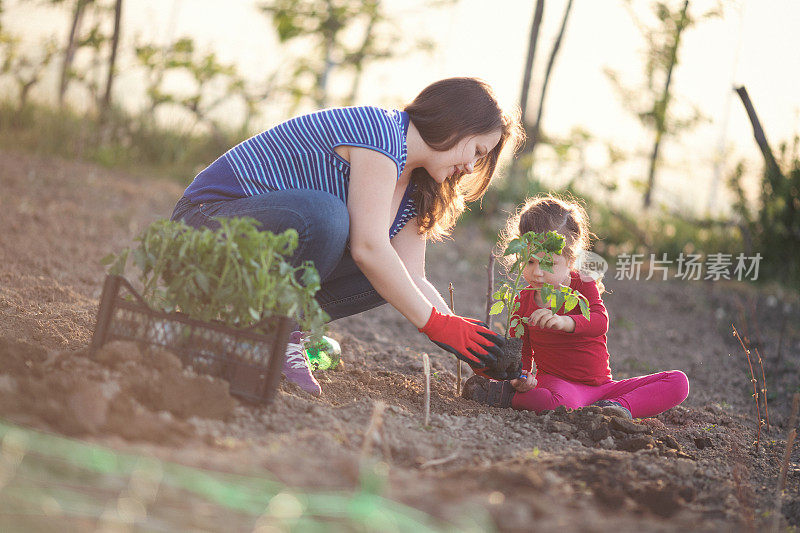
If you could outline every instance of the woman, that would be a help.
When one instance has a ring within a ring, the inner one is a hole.
[[[523,133],[519,121],[502,111],[487,83],[473,78],[450,78],[430,84],[402,112],[368,106],[330,109],[291,119],[237,145],[200,173],[188,187],[171,216],[195,227],[218,227],[212,217],[251,216],[262,223],[261,229],[278,233],[292,227],[299,232],[299,244],[291,261],[296,264],[311,259],[319,272],[323,284],[316,299],[334,321],[389,302],[433,342],[470,364],[475,370],[503,379],[492,369],[504,341],[479,321],[454,315],[435,288],[426,279],[424,266],[426,241],[447,235],[467,202],[481,198],[492,180],[502,148],[511,141],[515,148]],[[287,378],[316,396],[322,391],[310,371],[302,344],[303,332],[293,332],[290,339],[283,371]]]

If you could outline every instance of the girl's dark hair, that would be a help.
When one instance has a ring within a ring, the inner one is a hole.
[[[527,199],[514,215],[509,218],[502,236],[502,250],[513,239],[525,233],[532,231],[539,233],[554,231],[565,237],[565,245],[562,253],[570,270],[574,270],[575,264],[581,252],[589,249],[593,235],[590,231],[588,218],[585,209],[577,199],[571,198],[563,198],[550,194],[546,194]],[[599,291],[603,292],[603,283],[597,279]],[[508,260],[513,264],[513,259],[509,255]]]
[[[501,136],[498,145],[476,163],[474,173],[447,178],[442,184],[437,183],[424,168],[413,169],[411,181],[416,185],[413,198],[418,214],[417,219],[421,232],[435,239],[448,235],[457,218],[464,211],[466,201],[475,201],[483,196],[494,175],[499,157],[505,144],[510,141],[515,151],[522,143],[524,132],[517,114],[509,114],[501,109],[490,86],[482,80],[475,78],[457,77],[438,81],[425,88],[405,109],[426,144],[436,151],[446,151],[466,137],[484,134],[500,130]]]

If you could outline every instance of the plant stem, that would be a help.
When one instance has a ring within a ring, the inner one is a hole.
[[[762,377],[762,386],[761,391],[763,398],[765,410],[766,422],[767,427],[767,431],[770,431],[770,424],[768,411],[767,394],[767,388],[764,368],[763,361],[760,355],[758,348],[754,348],[759,361],[761,369]]]
[[[760,407],[759,409],[757,382],[754,376],[752,364],[750,357],[750,351],[742,340],[734,325],[732,324],[733,335],[738,339],[745,352],[750,371],[751,378],[751,382],[753,386],[753,397],[755,401],[755,405],[757,414],[757,435],[755,452],[758,453],[760,441],[761,426]]]
[[[485,323],[490,326],[490,311],[492,304],[492,295],[494,292],[494,266],[495,258],[494,253],[490,252],[487,268],[487,273],[488,279],[487,284],[486,307],[486,318]]]
[[[513,291],[509,294],[506,295],[507,301],[506,303],[507,307],[507,321],[505,335],[506,339],[510,338],[510,324],[515,311],[513,305],[516,298],[516,295],[520,293],[519,287],[520,285],[519,281],[523,274],[524,266],[522,265],[517,266],[515,262],[515,267],[518,272],[513,284]]]

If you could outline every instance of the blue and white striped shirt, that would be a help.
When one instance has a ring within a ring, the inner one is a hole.
[[[406,139],[409,121],[408,115],[404,112],[369,106],[329,109],[291,119],[238,144],[197,175],[184,194],[193,204],[253,196],[286,189],[308,189],[326,191],[347,202],[350,168],[349,163],[334,152],[335,147],[345,145],[369,148],[384,154],[396,163],[398,179],[404,168],[407,155]],[[413,185],[408,185],[390,230],[391,239],[417,214],[411,195]]]

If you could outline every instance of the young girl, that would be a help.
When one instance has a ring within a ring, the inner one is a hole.
[[[607,414],[638,418],[654,416],[681,403],[688,396],[689,386],[687,376],[678,369],[616,381],[612,380],[607,349],[608,314],[601,298],[602,284],[576,271],[578,254],[588,248],[590,236],[586,214],[581,205],[551,196],[539,196],[526,202],[518,214],[510,219],[506,231],[510,238],[532,231],[538,232],[555,231],[565,237],[565,246],[561,254],[554,255],[553,272],[541,270],[538,259],[533,258],[522,272],[530,288],[521,293],[518,315],[531,318],[524,330],[522,351],[523,377],[509,381],[495,381],[476,375],[468,380],[464,388],[464,396],[489,405],[541,412],[562,405],[573,408],[595,405],[601,406]],[[567,285],[589,299],[590,319],[583,318],[578,307],[565,314],[561,311],[555,314],[543,303],[540,290],[544,282],[554,286]],[[531,375],[532,362],[536,363],[536,376]]]
[[[193,179],[171,215],[194,227],[218,227],[217,217],[247,216],[259,220],[262,230],[279,233],[293,227],[299,234],[299,244],[291,260],[296,264],[312,260],[323,282],[316,298],[333,321],[389,302],[433,342],[477,368],[492,367],[504,341],[478,321],[454,315],[425,275],[426,240],[447,235],[466,204],[483,196],[494,175],[503,146],[516,146],[523,133],[518,117],[503,111],[488,84],[476,78],[450,78],[430,84],[403,110],[366,106],[328,109],[290,119],[231,148]],[[283,372],[285,376],[311,394],[320,395],[321,388],[311,373],[303,347],[304,333],[297,331],[290,336]]]

